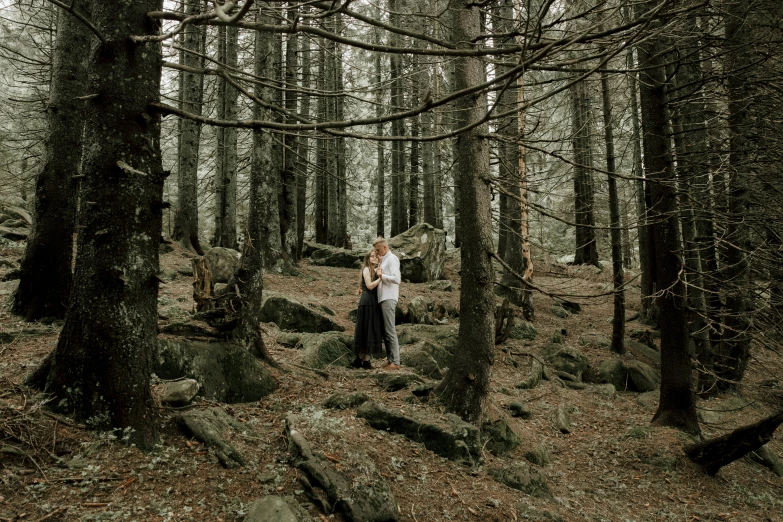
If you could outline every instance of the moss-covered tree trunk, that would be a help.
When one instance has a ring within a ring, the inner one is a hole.
[[[463,245],[461,250],[462,282],[460,301],[461,312],[458,344],[451,367],[437,389],[447,408],[469,422],[478,423],[482,418],[490,389],[489,384],[494,358],[494,321],[495,303],[493,291],[494,272],[490,257],[495,248],[492,240],[489,153],[488,144],[482,136],[487,129],[482,125],[460,134],[457,138],[455,164],[461,196],[462,232]],[[468,0],[462,0],[452,4],[453,24],[453,41],[461,45],[473,41],[480,31],[480,16],[478,7],[470,7]],[[456,59],[455,89],[459,90],[484,82],[485,74],[482,60],[473,56]],[[456,102],[456,126],[463,127],[480,119],[485,109],[485,96],[464,96]]]
[[[87,75],[87,59],[92,34],[78,19],[63,11],[59,16],[57,37],[52,64],[52,78],[46,115],[48,129],[43,164],[37,178],[32,228],[21,263],[19,285],[13,297],[12,311],[30,321],[46,317],[64,318],[71,288],[72,278],[72,255],[77,203],[76,187],[82,151],[82,134],[84,101],[77,98],[84,95]],[[89,0],[77,0],[72,6],[79,11],[89,12]]]
[[[107,40],[94,44],[90,52],[88,92],[95,95],[82,112],[85,123],[82,193],[83,207],[75,268],[74,285],[64,326],[56,346],[46,390],[53,395],[52,405],[63,411],[73,412],[93,426],[129,429],[131,440],[141,447],[150,448],[157,440],[150,389],[151,359],[157,336],[158,252],[161,230],[163,174],[160,150],[160,116],[148,109],[149,103],[158,101],[162,59],[159,44],[135,44],[130,36],[158,33],[160,24],[149,19],[147,13],[161,8],[160,0],[138,0],[134,2],[105,2],[94,0],[92,4],[92,22]]]

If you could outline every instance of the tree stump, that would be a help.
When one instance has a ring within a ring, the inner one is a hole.
[[[192,259],[193,277],[194,277],[193,286],[193,296],[196,309],[197,312],[205,312],[213,309],[213,293],[214,287],[211,276],[204,257],[204,256]]]
[[[758,449],[771,440],[772,436],[778,427],[783,421],[783,410],[753,424],[739,428],[723,436],[691,445],[685,449],[686,455],[694,462],[703,466],[707,474],[712,475],[716,474],[720,468]]]

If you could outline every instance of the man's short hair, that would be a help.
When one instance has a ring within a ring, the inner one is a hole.
[[[374,240],[373,245],[376,248],[381,245],[385,245],[388,246],[387,240],[381,236],[379,236]]]

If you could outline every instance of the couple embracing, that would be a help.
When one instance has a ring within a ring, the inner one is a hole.
[[[390,251],[387,241],[379,236],[373,243],[373,249],[365,256],[361,271],[361,295],[357,312],[353,348],[356,357],[350,365],[354,368],[373,369],[370,359],[371,354],[377,356],[381,354],[381,345],[385,344],[387,361],[383,369],[394,370],[400,368],[399,347],[395,326],[395,315],[401,277],[399,258]]]

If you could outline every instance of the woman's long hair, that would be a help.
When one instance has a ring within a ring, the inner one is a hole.
[[[378,277],[375,273],[374,267],[371,265],[370,260],[371,255],[376,251],[372,250],[365,255],[363,264],[361,270],[362,274],[365,267],[367,267],[371,274],[371,281],[373,281]]]

